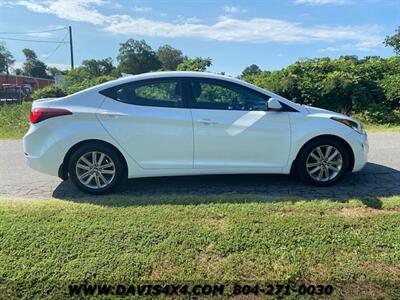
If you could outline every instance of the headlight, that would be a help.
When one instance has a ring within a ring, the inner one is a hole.
[[[365,134],[366,133],[363,126],[360,122],[353,121],[348,119],[336,117],[331,117],[331,119],[339,122],[349,127],[350,127],[356,131],[361,134]]]

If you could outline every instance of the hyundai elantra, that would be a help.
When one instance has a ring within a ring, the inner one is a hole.
[[[322,109],[297,104],[273,93],[237,79],[209,73],[191,72],[158,72],[125,77],[96,86],[62,98],[37,100],[33,102],[30,117],[31,125],[24,138],[24,150],[29,166],[38,171],[57,176],[65,180],[70,178],[77,187],[90,193],[99,194],[111,191],[124,179],[142,177],[211,174],[261,173],[296,174],[305,182],[318,186],[327,186],[336,182],[347,172],[360,171],[366,163],[368,150],[367,136],[361,123],[345,115]]]

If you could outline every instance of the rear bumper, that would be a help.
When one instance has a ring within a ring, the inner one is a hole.
[[[39,172],[47,174],[54,176],[58,176],[58,168],[54,168],[55,164],[43,159],[42,157],[37,157],[26,155],[25,156],[29,167]]]
[[[59,168],[63,161],[64,152],[56,143],[52,142],[51,136],[42,137],[42,130],[38,130],[32,125],[31,127],[23,139],[23,146],[26,159],[29,166],[34,170],[54,176],[58,176]]]

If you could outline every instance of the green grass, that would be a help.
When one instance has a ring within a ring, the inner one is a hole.
[[[335,287],[334,298],[370,299],[375,298],[391,298],[400,295],[400,197],[355,199],[342,201],[328,200],[290,200],[282,199],[268,200],[259,196],[239,195],[213,196],[171,196],[156,197],[111,196],[61,200],[28,200],[0,197],[0,298],[62,298],[66,296],[68,284],[81,282],[118,284],[167,282],[172,283],[272,282],[294,284],[331,284]]]
[[[362,114],[353,114],[352,117],[361,122],[362,122],[367,132],[400,132],[400,113],[397,109],[397,111],[393,111],[393,116],[390,118],[392,123],[384,124],[377,124],[369,122],[368,121]]]
[[[379,125],[369,124],[365,125],[366,132],[400,132],[400,126],[390,125]]]
[[[22,138],[24,134],[28,131],[29,125],[29,115],[31,108],[32,102],[24,102],[21,104],[16,104],[4,105],[0,106],[0,139],[15,139]]]

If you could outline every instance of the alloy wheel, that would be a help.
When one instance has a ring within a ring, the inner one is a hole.
[[[102,152],[98,151],[92,151],[84,154],[78,159],[75,168],[77,179],[86,187],[92,189],[101,189],[106,187],[111,184],[115,176],[116,172],[116,168],[114,163],[112,159],[106,154]]]
[[[306,161],[306,168],[307,172],[311,178],[319,182],[324,182],[329,181],[337,177],[341,170],[343,166],[343,159],[342,155],[339,150],[335,147],[331,145],[320,145],[312,150],[308,157]]]

